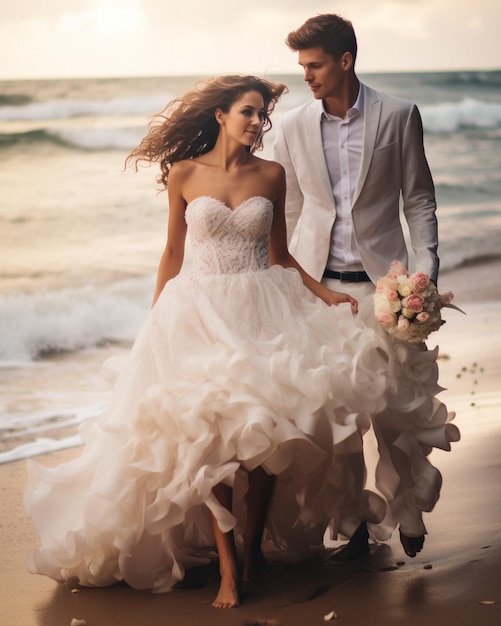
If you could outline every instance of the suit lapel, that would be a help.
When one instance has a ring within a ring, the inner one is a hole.
[[[308,160],[310,169],[317,174],[321,183],[321,187],[324,191],[331,204],[334,205],[334,201],[331,183],[324,152],[322,139],[321,126],[321,115],[322,105],[321,101],[314,100],[308,110],[307,139],[305,146],[307,146],[307,151],[304,156]]]
[[[352,207],[354,207],[363,188],[372,158],[378,129],[381,111],[381,101],[376,91],[360,83],[364,91],[364,134],[362,154],[359,173],[353,199]]]

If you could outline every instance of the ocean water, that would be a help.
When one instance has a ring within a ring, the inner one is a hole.
[[[138,173],[123,170],[125,156],[144,136],[149,116],[161,110],[166,103],[193,86],[194,77],[160,77],[156,78],[103,79],[0,82],[0,464],[80,443],[76,428],[84,420],[105,408],[115,374],[103,365],[107,357],[126,354],[150,306],[157,264],[165,242],[167,217],[166,193],[158,193],[155,168],[141,168]],[[501,248],[501,71],[443,73],[375,74],[360,77],[371,86],[418,103],[423,117],[426,151],[437,189],[441,266],[443,271],[499,255]],[[270,77],[287,84],[290,90],[278,105],[272,119],[276,127],[283,113],[311,97],[300,75]],[[265,138],[264,157],[270,156],[274,129]]]

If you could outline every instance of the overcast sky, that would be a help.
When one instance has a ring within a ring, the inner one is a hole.
[[[272,0],[253,0],[246,2],[235,0],[10,0],[3,0],[0,10],[0,79],[191,74],[196,75],[249,72],[259,75],[298,72],[296,55],[288,50],[283,42],[288,32],[298,27],[309,17],[318,13],[336,12],[353,21],[359,42],[358,72],[475,69],[501,69],[501,0]]]

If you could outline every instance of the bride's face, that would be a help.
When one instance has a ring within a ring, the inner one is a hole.
[[[264,115],[264,101],[262,95],[256,91],[250,91],[245,93],[237,100],[232,105],[227,113],[218,111],[220,125],[222,130],[229,136],[245,146],[252,146],[262,126]]]

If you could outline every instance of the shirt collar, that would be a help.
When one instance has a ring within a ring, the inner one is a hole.
[[[363,119],[364,107],[364,91],[363,86],[361,82],[359,82],[359,89],[356,101],[353,105],[347,112],[347,116],[350,120],[357,115],[360,115]],[[320,106],[319,111],[321,119],[340,119],[328,114],[325,110],[323,101],[320,101]]]

